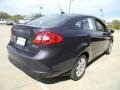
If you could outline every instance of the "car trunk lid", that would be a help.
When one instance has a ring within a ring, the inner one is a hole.
[[[20,50],[18,51],[22,51],[28,54],[32,54],[32,55],[37,53],[40,49],[40,47],[38,44],[37,46],[33,44],[34,35],[41,30],[40,28],[28,26],[22,25],[15,25],[14,27],[13,25],[12,31],[12,35],[11,40],[12,46],[18,49]]]

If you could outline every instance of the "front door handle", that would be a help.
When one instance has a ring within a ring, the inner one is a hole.
[[[91,34],[88,34],[89,37],[91,37]]]
[[[108,33],[103,33],[103,35],[108,35]]]

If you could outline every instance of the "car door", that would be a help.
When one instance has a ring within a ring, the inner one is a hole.
[[[89,44],[91,49],[89,50],[91,50],[92,58],[94,58],[102,53],[104,52],[102,51],[104,51],[106,47],[105,44],[107,44],[106,38],[104,37],[104,33],[105,29],[104,31],[105,27],[104,29],[103,24],[102,26],[101,24],[99,21],[99,23],[101,26],[101,29],[100,31],[99,29],[100,27],[98,27],[98,21],[95,19],[93,18],[95,17],[87,17],[83,18],[83,30],[86,31],[89,37]]]
[[[98,46],[99,48],[98,44],[99,46],[100,39],[98,35],[96,35],[96,25],[94,21],[94,18],[90,17],[84,17],[82,21],[82,26],[83,30],[87,33],[88,37],[88,40],[90,48],[91,59],[95,57],[98,51]]]
[[[103,53],[106,49],[107,50],[109,43],[109,38],[110,40],[109,33],[108,34],[107,29],[103,22],[96,18],[95,17],[96,30],[96,34],[98,34],[101,38],[100,46],[99,53]]]

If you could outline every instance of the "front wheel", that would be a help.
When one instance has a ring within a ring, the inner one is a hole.
[[[106,50],[106,54],[109,55],[110,54],[112,50],[113,42],[110,42],[109,45],[108,49]]]
[[[87,59],[88,58],[84,55],[80,56],[78,60],[73,67],[71,71],[71,73],[70,78],[75,81],[79,80],[84,74],[86,69]]]

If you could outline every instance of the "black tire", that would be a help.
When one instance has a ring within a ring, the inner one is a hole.
[[[114,42],[110,41],[108,48],[105,53],[108,55],[110,54],[112,50],[113,43]]]
[[[79,80],[81,77],[82,79],[82,77],[84,74],[86,69],[87,61],[87,57],[85,55],[81,55],[74,65],[72,69],[70,74],[70,78],[75,81]],[[80,67],[79,62],[81,62],[81,59],[83,59],[83,57],[85,62],[83,63],[85,64],[84,69],[85,70],[81,71],[81,75],[79,71],[77,71],[78,69],[77,70],[78,66],[80,70],[80,68],[79,65]],[[79,74],[76,73],[79,72]]]

